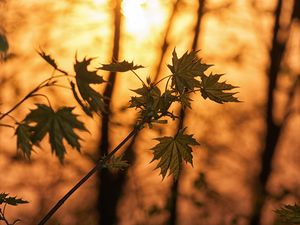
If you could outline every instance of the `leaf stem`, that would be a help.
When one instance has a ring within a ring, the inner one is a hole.
[[[142,123],[139,125],[135,126],[135,127],[113,150],[107,155],[103,158],[101,158],[97,161],[95,166],[74,186],[59,200],[56,204],[45,216],[38,224],[39,225],[44,225],[53,215],[64,203],[79,187],[83,184],[94,174],[99,170],[97,169],[102,169],[106,162],[124,145],[129,139],[135,135],[142,129],[143,125]]]
[[[51,81],[53,79],[67,76],[71,76],[64,72],[64,75],[50,76],[52,77],[48,78],[40,83],[38,86],[31,91],[22,99],[9,110],[5,113],[4,113],[0,116],[0,120],[7,116],[17,108],[24,102],[31,97],[38,91],[43,88],[49,86],[49,81]],[[57,70],[61,72],[63,71]]]
[[[145,83],[140,77],[134,70],[131,70],[132,74],[133,72],[135,76],[141,81],[144,86],[147,86]]]
[[[35,97],[39,96],[44,97],[47,101],[50,108],[52,108],[51,105],[49,98],[45,95],[43,94],[33,94],[29,97]]]
[[[156,83],[155,82],[153,86],[157,86],[159,83],[168,78],[170,79],[170,77],[174,75],[171,75],[173,74],[166,76],[162,78],[158,81]]]

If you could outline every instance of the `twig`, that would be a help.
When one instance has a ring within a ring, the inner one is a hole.
[[[143,125],[142,122],[141,124],[136,126],[123,140],[123,141],[119,143],[119,145],[115,147],[116,148],[103,158],[99,159],[96,164],[82,179],[65,194],[56,204],[46,215],[38,224],[39,225],[44,225],[53,215],[64,203],[77,189],[89,179],[92,175],[98,171],[98,169],[102,169],[106,162],[124,145],[129,139],[135,135],[142,129]]]

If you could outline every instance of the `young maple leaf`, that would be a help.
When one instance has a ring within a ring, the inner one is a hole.
[[[37,51],[40,56],[50,65],[55,69],[58,69],[58,67],[55,61],[51,56],[46,54],[43,50],[40,49],[40,51]]]
[[[184,129],[179,130],[175,137],[170,137],[168,136],[154,139],[160,142],[150,150],[154,150],[154,156],[151,162],[155,160],[160,160],[156,168],[161,168],[161,174],[163,178],[166,176],[168,170],[169,170],[169,174],[173,174],[175,179],[177,179],[182,166],[182,161],[184,160],[192,165],[192,150],[191,145],[200,145],[191,135],[184,134],[186,128],[182,128]]]
[[[46,105],[42,104],[37,104],[37,108],[32,110],[26,117],[24,120],[27,124],[33,123],[34,124],[31,128],[31,141],[34,145],[38,145],[40,141],[44,138],[47,133],[49,134],[49,140],[52,151],[53,151],[62,163],[66,152],[65,147],[63,143],[63,139],[65,139],[69,145],[75,148],[79,151],[81,147],[79,142],[80,138],[73,130],[76,129],[83,131],[87,131],[83,123],[77,119],[77,115],[72,113],[73,107],[63,107],[57,110],[56,112],[51,108]]]
[[[210,74],[209,76],[203,75],[201,77],[202,80],[200,89],[202,97],[205,99],[208,98],[211,100],[221,104],[225,102],[240,102],[234,95],[238,92],[225,92],[239,87],[235,86],[234,86],[225,82],[219,82],[220,77],[224,74]]]
[[[21,198],[17,198],[16,196],[12,197],[7,193],[0,193],[0,205],[4,203],[5,204],[11,205],[15,206],[19,204],[25,204],[29,202],[25,200],[24,200]]]
[[[176,92],[183,93],[184,89],[193,90],[195,88],[200,86],[200,81],[196,78],[199,76],[204,74],[204,71],[208,69],[211,65],[203,64],[197,56],[197,51],[187,52],[181,57],[179,59],[176,52],[174,48],[172,55],[172,65],[168,65],[168,67],[171,71],[173,75],[172,78],[172,82],[171,87],[178,91]]]
[[[97,113],[102,113],[106,112],[106,109],[103,96],[92,88],[91,89],[90,84],[100,84],[104,82],[105,82],[102,76],[97,75],[97,70],[93,71],[89,71],[87,68],[92,60],[94,59],[90,58],[87,59],[85,58],[84,57],[83,61],[78,61],[76,57],[76,61],[74,65],[74,69],[76,74],[76,83],[80,94],[84,101],[88,104],[88,108],[93,111]],[[79,100],[77,93],[75,97],[74,90],[73,89],[73,93],[75,98],[81,106],[85,104]]]
[[[17,128],[15,134],[17,137],[17,150],[21,150],[26,157],[30,159],[32,147],[31,136],[31,127],[26,123],[19,123]]]
[[[144,66],[140,65],[134,65],[134,63],[133,62],[129,62],[125,60],[121,61],[123,62],[113,62],[109,64],[102,64],[102,66],[97,69],[99,69],[108,71],[113,72],[124,72],[132,70],[135,70],[140,68],[144,68]]]

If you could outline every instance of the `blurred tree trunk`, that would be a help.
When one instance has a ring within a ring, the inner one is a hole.
[[[118,184],[123,182],[118,179],[107,169],[103,169],[98,175],[99,181],[99,192],[97,206],[98,211],[100,219],[98,224],[104,225],[113,224],[117,224],[117,204],[121,194],[122,194],[121,189],[123,188]],[[100,155],[107,155],[110,147],[109,142],[109,123],[111,115],[111,109],[110,111],[111,101],[115,85],[116,72],[111,72],[109,75],[108,82],[109,82],[104,91],[104,96],[109,98],[105,100],[108,110],[108,114],[103,114],[101,124],[100,144],[98,148]],[[114,34],[113,45],[112,60],[118,60],[119,56],[120,37],[121,23],[121,0],[115,0],[114,17]]]
[[[169,209],[170,215],[168,223],[170,225],[175,225],[177,221],[177,212],[178,204],[179,190],[179,186],[181,179],[181,175],[182,171],[180,173],[177,180],[173,182],[170,188],[170,192]],[[197,50],[198,46],[198,43],[201,32],[200,33],[201,29],[202,20],[204,13],[205,1],[207,0],[199,0],[197,15],[197,21],[194,30],[194,34],[192,46],[192,50]],[[180,117],[181,119],[177,126],[176,130],[182,129],[185,121],[186,113],[185,109],[180,108]]]
[[[110,173],[108,170],[104,170],[99,174],[100,186],[100,191],[99,195],[98,206],[100,218],[100,224],[104,225],[109,224],[117,224],[118,222],[116,212],[117,214],[117,209],[118,203],[123,194],[124,189],[126,185],[127,175],[127,171],[126,169],[115,174]],[[179,0],[176,0],[166,29],[162,47],[161,46],[162,52],[160,55],[160,60],[158,66],[159,71],[161,66],[167,46],[167,37],[168,37],[171,25],[172,24]],[[102,125],[102,129],[101,144],[99,148],[102,154],[107,154],[109,145],[108,140],[108,124],[109,118],[103,118]],[[128,161],[131,166],[135,161],[136,155],[135,157],[134,147],[136,140],[138,136],[134,136],[124,152],[123,159]],[[119,35],[115,35],[114,43],[113,58],[117,60],[119,45],[120,23],[116,19],[115,24],[115,33]],[[113,88],[113,85],[107,87],[107,90],[105,90],[105,96],[108,96],[112,94],[112,89],[108,89],[111,87]],[[110,74],[110,83],[114,84],[114,74]],[[157,80],[159,72],[158,70],[154,79]],[[115,12],[116,16],[120,11],[117,12],[117,7]]]
[[[252,216],[250,220],[250,225],[257,225],[261,224],[262,211],[267,199],[268,193],[267,186],[272,170],[272,163],[283,128],[285,126],[289,112],[289,106],[285,107],[286,112],[281,122],[276,122],[273,116],[275,100],[275,93],[276,89],[279,85],[278,79],[287,43],[289,37],[291,24],[294,18],[296,18],[299,1],[295,0],[293,7],[293,11],[290,20],[287,24],[281,24],[282,18],[283,0],[278,0],[276,9],[274,13],[275,20],[274,24],[272,42],[271,48],[269,52],[270,63],[268,71],[268,81],[266,105],[265,121],[266,125],[266,133],[264,141],[265,145],[261,157],[261,171],[260,171],[256,187],[253,208]],[[288,104],[291,104],[294,92],[292,89],[296,88],[297,85],[293,85],[290,91]]]
[[[98,207],[100,218],[100,224],[104,225],[109,224],[118,224],[117,213],[117,209],[118,203],[123,193],[124,189],[126,185],[127,170],[120,171],[116,174],[111,174],[108,170],[104,170],[99,174],[100,186],[100,190],[99,194]],[[174,15],[177,10],[177,6],[180,0],[176,0],[174,4],[172,12],[168,22],[166,32],[165,30],[165,35],[161,49],[162,49],[159,62],[154,80],[157,80],[158,78],[159,71],[161,67],[163,58],[168,46],[167,40],[170,30],[171,24],[173,23]],[[119,6],[116,7],[115,12],[115,34],[114,43],[113,58],[116,59],[118,58],[119,47],[120,31],[121,22],[118,15],[120,13],[120,9],[121,1],[118,1]],[[101,142],[99,149],[102,154],[107,154],[109,145],[108,140],[108,123],[109,119],[107,114],[106,118],[103,117],[102,123]],[[134,163],[135,159],[134,147],[137,137],[136,135],[132,139],[127,148],[124,152],[123,158],[131,165]],[[105,96],[109,96],[112,95],[113,85],[106,87]],[[113,84],[115,78],[115,74],[111,73],[109,82]]]
[[[176,13],[178,9],[178,6],[181,0],[176,0],[173,6],[173,9],[171,15],[167,24],[166,30],[164,35],[163,42],[161,46],[158,58],[159,58],[158,63],[156,70],[155,76],[152,80],[157,81],[159,77],[159,72],[160,74],[161,69],[164,59],[165,56],[169,46],[169,40],[168,42],[169,35]]]

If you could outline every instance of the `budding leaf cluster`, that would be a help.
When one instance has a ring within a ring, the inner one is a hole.
[[[106,163],[106,167],[111,170],[123,170],[129,166],[128,162],[121,157],[123,156],[115,156],[113,155],[110,160]]]
[[[296,204],[292,205],[286,205],[279,209],[276,209],[275,212],[278,218],[282,223],[289,224],[300,224],[300,206]]]

